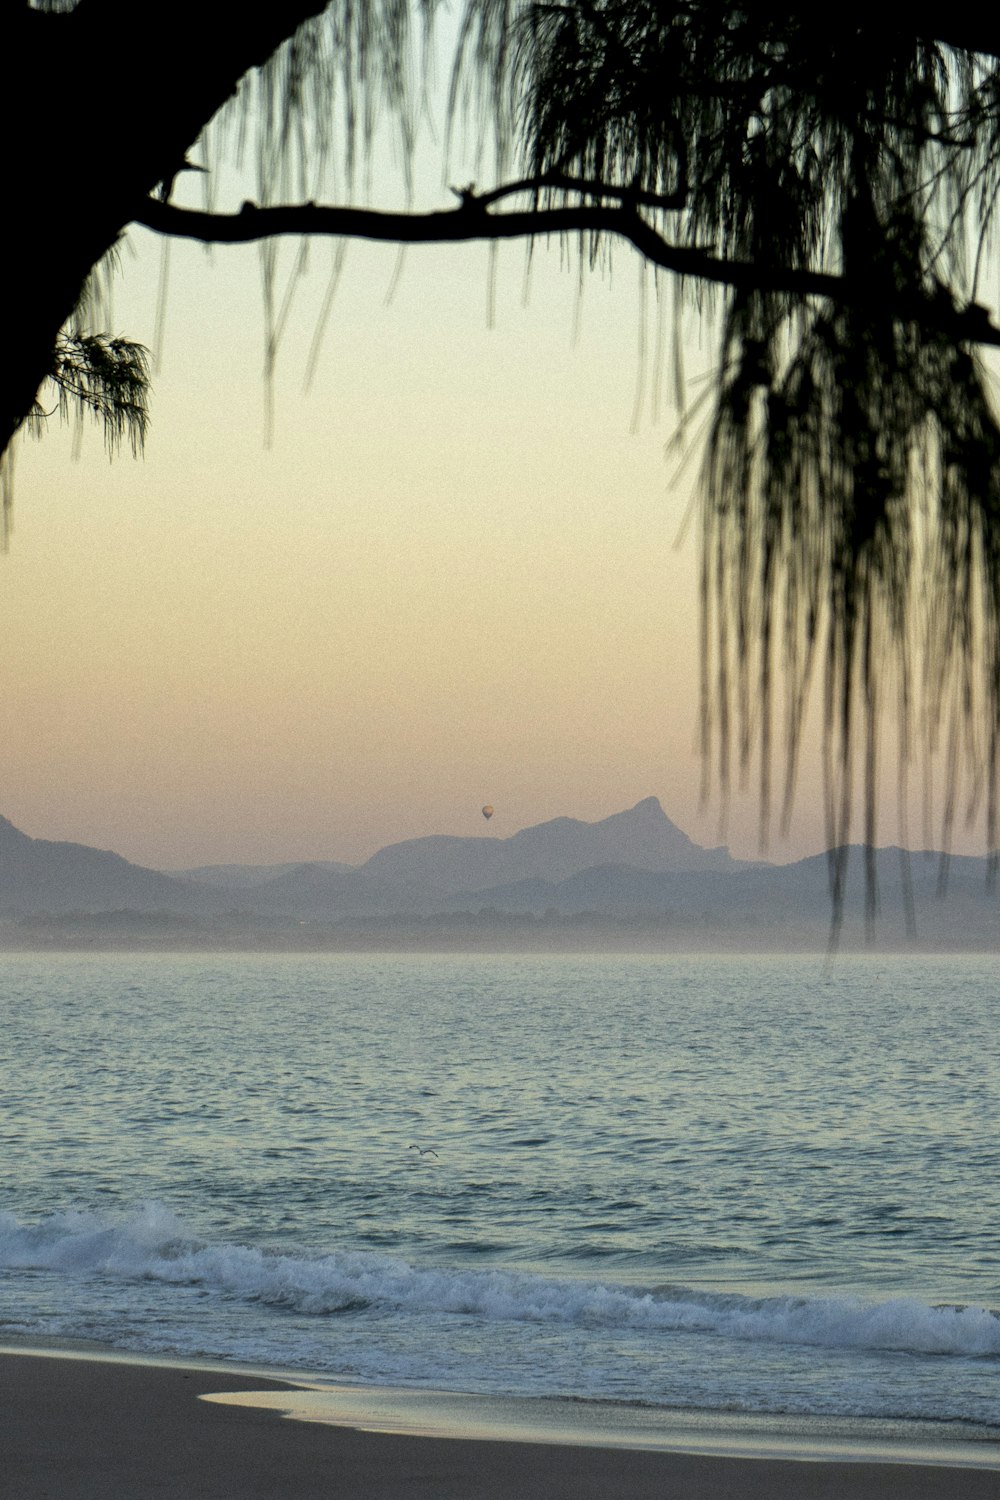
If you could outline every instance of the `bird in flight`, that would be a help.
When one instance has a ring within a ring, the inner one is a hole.
[[[417,1151],[421,1156],[426,1155],[430,1155],[439,1160],[438,1153],[431,1148],[422,1148],[416,1144],[411,1144],[408,1149],[412,1151]]]

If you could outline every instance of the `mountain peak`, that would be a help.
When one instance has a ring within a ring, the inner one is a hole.
[[[35,842],[4,817],[0,815],[0,847],[5,849],[22,848]]]
[[[677,827],[666,814],[659,799],[655,796],[648,796],[629,808],[599,821],[598,826],[608,826],[627,823],[655,825],[667,824],[671,829]]]
[[[706,850],[693,843],[665,814],[658,798],[650,795],[626,810],[593,822],[562,816],[524,828],[507,838],[443,838],[410,840],[381,849],[364,868],[384,882],[420,883],[427,890],[475,890],[527,879],[559,880],[596,865],[619,864],[649,871],[675,871],[732,868],[732,863],[726,850]]]

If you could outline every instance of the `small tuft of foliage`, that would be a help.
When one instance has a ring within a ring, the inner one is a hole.
[[[143,345],[125,338],[76,331],[60,335],[53,353],[53,362],[43,394],[53,387],[57,400],[56,408],[47,412],[39,399],[31,419],[36,432],[56,412],[64,420],[74,417],[81,423],[88,415],[101,424],[109,455],[114,455],[126,439],[134,457],[143,451],[149,420],[149,353]]]
[[[74,331],[61,333],[52,354],[52,364],[27,421],[26,430],[39,437],[53,416],[76,421],[78,440],[82,435],[84,421],[88,416],[101,425],[108,454],[114,456],[126,440],[134,457],[142,453],[148,428],[150,388],[149,355],[145,346],[125,338]],[[0,550],[6,550],[10,536],[13,494],[14,446],[10,445],[0,461]],[[43,399],[55,395],[55,405],[46,411]]]

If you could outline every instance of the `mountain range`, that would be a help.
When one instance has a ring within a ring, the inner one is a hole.
[[[823,947],[830,939],[831,919],[827,855],[783,865],[735,861],[726,849],[698,847],[669,819],[654,796],[593,824],[565,816],[523,829],[510,837],[423,837],[389,845],[358,866],[331,861],[262,865],[212,865],[168,873],[134,865],[112,852],[72,843],[33,839],[0,816],[0,938],[8,947],[84,941],[205,946],[436,946],[595,945],[730,947]],[[873,930],[865,921],[860,851],[849,851],[843,935],[850,941],[912,942],[914,931],[921,946],[982,949],[1000,946],[1000,908],[983,859],[950,859],[946,895],[941,900],[942,858],[887,849],[876,854],[881,912]]]

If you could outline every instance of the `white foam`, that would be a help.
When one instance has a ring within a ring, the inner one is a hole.
[[[734,1340],[973,1357],[1000,1357],[1000,1318],[983,1306],[938,1307],[908,1297],[873,1303],[843,1296],[747,1298],[673,1288],[665,1292],[507,1272],[416,1266],[382,1254],[337,1250],[329,1254],[280,1253],[241,1244],[204,1242],[164,1205],[150,1202],[130,1215],[112,1219],[85,1212],[63,1212],[26,1226],[8,1214],[0,1214],[0,1266],[11,1269],[39,1269],[76,1277],[89,1275],[201,1287],[220,1296],[322,1316],[371,1307],[471,1316],[493,1322],[529,1322],[647,1331],[702,1333]]]

